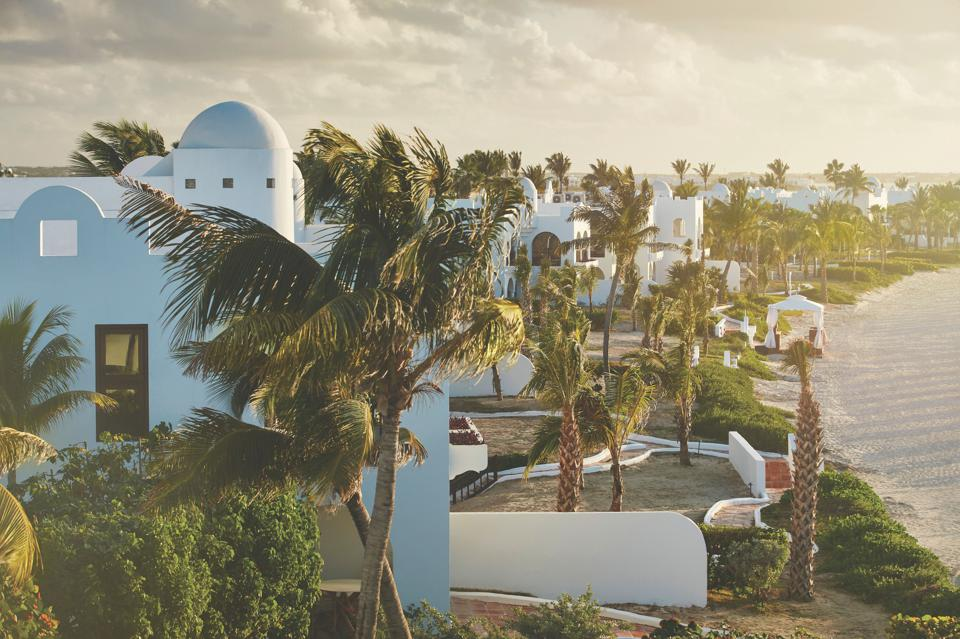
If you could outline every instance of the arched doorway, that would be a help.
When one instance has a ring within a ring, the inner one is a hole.
[[[551,232],[543,232],[534,237],[532,244],[532,257],[533,265],[538,266],[542,265],[546,259],[551,266],[561,266],[561,250],[559,238]]]

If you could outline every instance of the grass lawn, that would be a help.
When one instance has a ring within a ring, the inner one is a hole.
[[[777,599],[781,592],[775,593],[771,601],[760,609],[748,600],[734,598],[726,591],[710,591],[707,608],[687,608],[644,606],[633,604],[614,604],[610,607],[666,618],[676,618],[684,622],[693,621],[715,629],[725,623],[731,628],[758,633],[763,632],[789,636],[798,628],[803,628],[822,639],[874,639],[885,637],[889,622],[889,615],[878,605],[866,603],[859,598],[840,589],[831,574],[821,574],[816,577],[816,596],[813,601],[803,602]]]
[[[450,397],[449,408],[451,412],[478,413],[516,412],[525,411],[544,410],[543,406],[534,398],[519,398],[512,396],[504,396],[503,401],[498,401],[495,396],[483,396],[479,397]]]
[[[625,468],[624,473],[625,486],[624,511],[675,510],[699,522],[709,507],[721,499],[750,496],[746,487],[727,459],[693,456],[694,467],[682,467],[673,453],[654,456],[636,466]],[[450,508],[455,512],[496,512],[551,511],[555,507],[557,477],[548,477],[505,482],[476,497],[458,503]],[[611,481],[609,472],[584,475],[585,487],[580,511],[608,511],[611,499]]]

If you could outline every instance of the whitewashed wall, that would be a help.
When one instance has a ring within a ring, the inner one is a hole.
[[[750,486],[752,495],[760,498],[765,492],[765,462],[762,456],[736,431],[728,432],[729,455],[730,461],[744,482]]]
[[[702,533],[690,519],[674,512],[586,512],[568,513],[538,512],[450,513],[450,553],[451,587],[470,589],[530,593],[535,596],[553,599],[564,593],[579,595],[590,585],[598,601],[705,607],[707,600],[707,555]]]
[[[488,465],[488,448],[487,444],[464,445],[451,445],[449,447],[449,479],[451,480],[459,475],[468,471],[480,472],[486,469]]]
[[[521,354],[511,365],[508,358],[502,360],[498,366],[503,394],[507,396],[516,396],[529,381],[533,371],[533,366],[528,358]],[[492,379],[492,372],[488,369],[477,378],[468,378],[450,383],[450,396],[455,397],[489,396],[494,395]]]

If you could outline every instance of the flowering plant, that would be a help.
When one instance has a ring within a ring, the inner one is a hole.
[[[6,634],[2,636],[14,639],[52,639],[59,636],[57,629],[60,623],[54,616],[50,607],[44,605],[40,595],[39,587],[31,582],[20,588],[14,588],[9,579],[0,579],[0,628]]]

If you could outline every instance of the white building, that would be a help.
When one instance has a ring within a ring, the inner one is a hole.
[[[585,192],[554,193],[549,179],[544,193],[538,193],[530,179],[520,178],[521,184],[530,204],[519,229],[505,243],[512,241],[512,248],[505,248],[510,257],[504,262],[496,285],[497,293],[511,299],[516,298],[519,290],[512,261],[520,244],[525,245],[533,268],[531,284],[535,283],[542,263],[546,260],[552,266],[560,266],[567,263],[579,267],[597,266],[603,273],[604,278],[593,293],[594,302],[605,300],[609,292],[610,277],[615,271],[616,257],[612,252],[599,248],[562,250],[562,245],[573,240],[592,237],[589,223],[569,219],[572,212],[578,207],[587,205]],[[687,198],[675,197],[670,186],[661,180],[652,182],[654,200],[650,210],[650,223],[660,230],[652,243],[664,246],[657,251],[643,246],[635,258],[642,280],[642,293],[648,293],[650,284],[667,284],[669,265],[686,259],[683,246],[690,241],[692,247],[692,259],[699,260],[703,249],[702,238],[704,226],[704,198],[699,196]],[[740,289],[740,265],[733,263],[728,278],[728,287],[732,292]],[[724,269],[725,262],[706,260],[708,266]],[[580,301],[585,302],[587,297],[583,294]]]
[[[61,303],[74,313],[69,331],[81,341],[80,354],[88,361],[77,376],[75,388],[92,389],[113,396],[121,406],[117,411],[105,414],[87,406],[70,414],[51,434],[51,442],[60,447],[82,442],[92,446],[102,431],[141,437],[160,422],[179,423],[194,407],[219,406],[201,382],[185,377],[180,364],[171,356],[167,331],[162,319],[166,302],[164,260],[116,219],[124,190],[111,177],[15,178],[0,179],[0,305],[15,299],[37,300],[40,314]],[[212,106],[195,117],[184,130],[179,146],[164,157],[142,157],[130,163],[122,172],[173,195],[182,205],[226,206],[260,219],[314,255],[319,249],[304,225],[301,178],[287,136],[278,122],[261,108],[238,102],[226,102]],[[446,394],[416,401],[402,420],[423,442],[431,454],[423,466],[402,468],[398,478],[396,516],[391,537],[395,553],[394,569],[405,604],[425,599],[445,610],[449,602],[448,400]],[[324,579],[358,578],[361,545],[346,513],[321,520]]]

